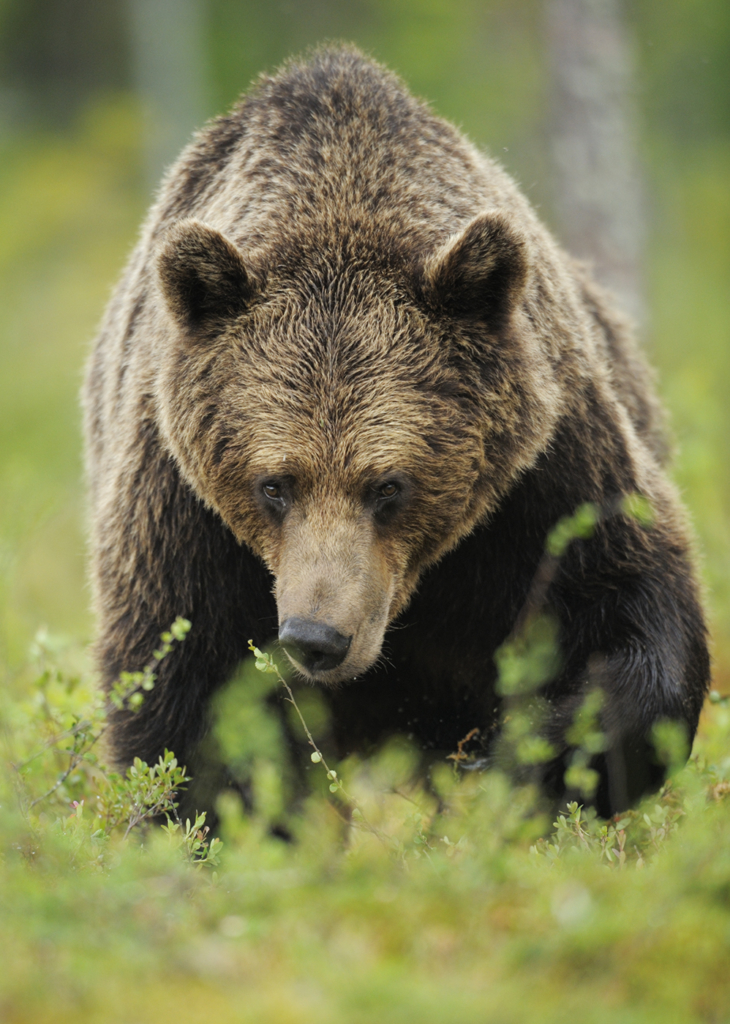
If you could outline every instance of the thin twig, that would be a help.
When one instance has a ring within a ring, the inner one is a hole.
[[[328,777],[351,806],[358,811],[359,820],[349,819],[348,824],[365,829],[378,838],[387,848],[390,844],[389,838],[367,820],[356,800],[349,795],[334,770],[330,769],[322,752],[315,741],[299,708],[291,688],[271,655],[265,656],[249,640],[249,647],[257,658],[260,658],[268,663],[285,690],[287,695],[286,699],[293,705],[309,742],[325,769]]]
[[[39,803],[51,796],[67,779],[83,758],[82,754],[72,755],[72,759],[68,768],[59,777],[53,786],[44,794],[33,800],[28,806],[29,810]]]
[[[49,749],[57,745],[67,738],[76,736],[80,732],[91,727],[92,723],[88,720],[84,720],[79,722],[73,727],[46,740],[42,746],[31,756],[17,765],[13,763],[12,766],[16,771],[20,772]]]

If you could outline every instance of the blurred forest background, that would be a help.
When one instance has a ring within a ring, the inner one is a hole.
[[[259,72],[275,68],[284,58],[324,39],[350,39],[401,74],[412,89],[504,163],[560,238],[579,255],[590,256],[640,320],[643,340],[657,369],[677,445],[675,475],[697,527],[715,639],[716,686],[730,690],[730,400],[730,4],[725,0],[635,0],[621,8],[616,0],[580,0],[594,17],[595,62],[571,64],[570,35],[582,29],[564,0],[167,0],[0,0],[0,666],[19,665],[39,625],[86,641],[92,631],[84,567],[84,498],[78,396],[84,359],[112,285],[119,274],[159,175],[197,125],[228,108]],[[603,119],[603,166],[614,166],[614,195],[600,175],[592,184],[593,212],[572,221],[582,197],[579,127],[581,99]],[[585,234],[597,217],[610,218],[619,236],[613,254],[586,249]],[[615,91],[614,103],[601,112],[606,89]],[[592,77],[604,54],[604,79]]]

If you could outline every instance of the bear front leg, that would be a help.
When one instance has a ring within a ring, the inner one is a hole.
[[[166,748],[174,752],[181,764],[189,765],[207,725],[209,699],[246,654],[249,637],[263,645],[277,624],[269,574],[248,550],[240,546],[219,517],[204,506],[181,478],[171,460],[154,451],[118,482],[106,515],[96,514],[94,566],[100,630],[95,652],[107,692],[123,672],[139,671],[153,660],[153,653],[160,645],[160,636],[179,615],[191,620],[190,632],[155,669],[157,680],[138,711],[110,709],[111,748],[115,763],[124,768],[136,757],[153,764]]]
[[[607,744],[606,750],[592,757],[589,766],[599,772],[599,783],[592,803],[605,818],[623,810],[661,785],[666,771],[655,751],[653,728],[664,720],[680,724],[691,747],[710,677],[705,625],[687,555],[670,534],[659,526],[645,530],[632,521],[619,517],[600,526],[593,540],[576,543],[550,593],[550,604],[560,623],[561,670],[558,678],[545,689],[549,718],[546,733],[551,743],[562,753],[546,768],[546,788],[554,795],[565,797],[564,773],[575,752],[565,739],[589,692],[599,689],[602,697],[599,722]]]

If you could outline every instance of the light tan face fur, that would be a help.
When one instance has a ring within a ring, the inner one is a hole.
[[[335,628],[341,635],[352,638],[345,662],[337,668],[317,675],[320,681],[331,682],[354,677],[366,670],[379,656],[385,629],[395,610],[398,580],[403,574],[395,555],[379,537],[372,517],[355,502],[339,499],[333,495],[328,500],[304,502],[300,507],[292,509],[283,525],[281,540],[276,553],[275,590],[280,624],[292,618],[324,623]],[[306,670],[300,663],[296,667],[306,675]]]

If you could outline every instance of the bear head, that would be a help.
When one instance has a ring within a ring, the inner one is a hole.
[[[406,606],[424,569],[438,560],[486,517],[516,478],[543,450],[554,424],[557,404],[552,374],[524,304],[530,271],[528,247],[522,235],[497,212],[484,212],[431,252],[405,258],[349,240],[299,248],[268,262],[247,257],[246,244],[193,219],[177,223],[168,233],[156,261],[166,323],[166,349],[159,357],[155,396],[163,439],[192,489],[271,570],[279,616],[279,639],[296,668],[308,678],[327,684],[357,677],[377,661],[387,625]]]

